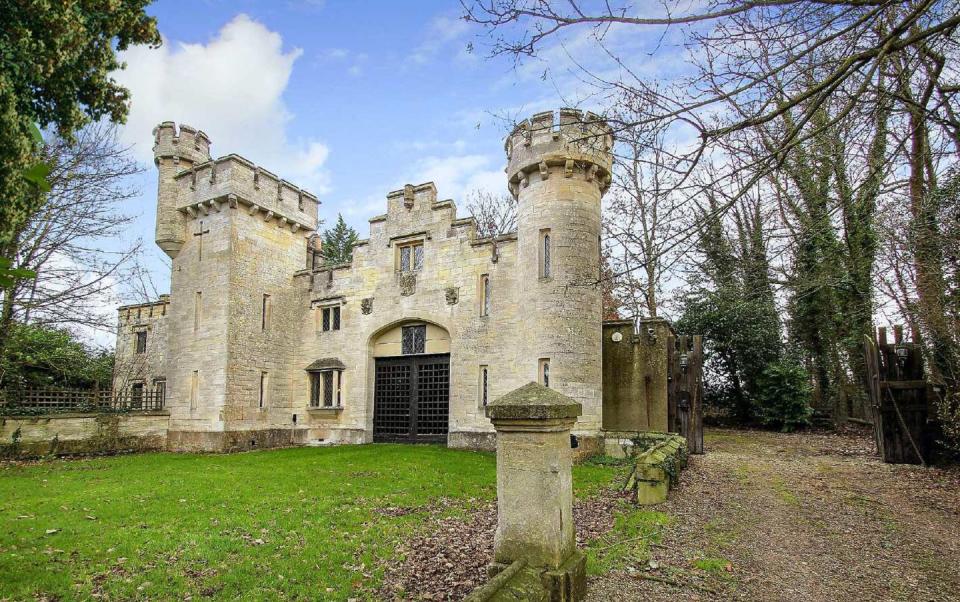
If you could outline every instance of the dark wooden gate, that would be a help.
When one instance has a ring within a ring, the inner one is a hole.
[[[879,453],[885,462],[898,463],[925,464],[933,435],[928,420],[929,409],[928,402],[932,397],[930,387],[924,376],[922,351],[914,333],[910,342],[905,340],[902,326],[894,326],[894,344],[888,342],[886,328],[879,328],[876,341],[867,338],[865,342],[865,354],[868,384],[876,440]]]
[[[703,392],[702,373],[703,359],[702,336],[670,335],[667,344],[668,395],[668,423],[670,431],[680,434],[686,438],[689,453],[703,454]]]
[[[374,393],[374,442],[445,442],[447,437],[449,409],[449,354],[376,358]]]

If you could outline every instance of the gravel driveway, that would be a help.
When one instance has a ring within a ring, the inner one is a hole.
[[[650,562],[591,578],[589,600],[777,600],[806,601],[914,600],[923,601],[960,600],[960,471],[885,464],[877,459],[872,442],[864,432],[784,434],[720,429],[707,434],[705,456],[694,457],[668,502],[655,508],[672,517],[658,543],[649,547]]]

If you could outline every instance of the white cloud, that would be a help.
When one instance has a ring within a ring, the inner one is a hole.
[[[297,48],[284,52],[282,36],[241,13],[228,23],[206,44],[175,42],[165,39],[162,48],[134,47],[122,54],[128,68],[113,75],[131,91],[131,109],[127,124],[122,131],[124,141],[135,146],[135,152],[141,160],[152,163],[152,128],[161,121],[172,120],[202,129],[212,138],[214,155],[237,153],[315,193],[327,192],[330,178],[323,168],[329,149],[319,140],[289,138],[285,130],[292,117],[283,100],[293,66],[302,51]]]
[[[443,50],[447,49],[456,42],[459,46],[453,54],[456,59],[463,61],[471,61],[476,60],[476,56],[468,52],[463,37],[470,29],[470,24],[462,18],[443,15],[434,18],[431,22],[428,30],[423,37],[424,41],[413,50],[411,54],[407,57],[409,61],[419,64],[427,64]]]
[[[315,65],[326,63],[333,64],[345,69],[346,73],[353,77],[360,77],[364,72],[364,68],[367,63],[369,56],[365,53],[358,53],[342,48],[331,48],[322,51],[316,55],[314,62]]]
[[[356,228],[362,237],[367,236],[367,218],[386,212],[386,193],[399,189],[405,184],[419,184],[432,181],[436,185],[439,199],[452,198],[457,202],[460,216],[466,215],[466,199],[472,192],[480,190],[498,194],[507,194],[506,177],[502,168],[503,158],[476,154],[459,154],[454,150],[454,154],[426,156],[416,160],[396,179],[369,188],[376,191],[364,197],[321,206],[321,215],[327,228],[334,221],[339,212]],[[459,150],[463,145],[462,141],[444,143],[435,140],[423,142],[412,142],[397,146],[408,149]]]
[[[429,157],[420,158],[412,167],[410,183],[419,183],[431,181],[437,185],[439,198],[452,198],[459,201],[475,190],[482,190],[497,194],[506,192],[506,177],[502,168],[502,158],[498,157],[495,161],[492,157],[476,154]]]

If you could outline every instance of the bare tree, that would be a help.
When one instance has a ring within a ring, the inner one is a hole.
[[[482,238],[494,238],[509,233],[515,232],[517,228],[517,201],[509,194],[496,194],[481,190],[477,190],[470,193],[467,198],[467,209],[477,222],[477,237]]]
[[[677,175],[672,166],[672,155],[667,151],[662,132],[652,138],[653,145],[639,131],[623,131],[621,138],[621,152],[617,156],[611,188],[608,194],[604,223],[610,266],[617,298],[630,307],[633,317],[658,317],[665,285],[682,254],[671,244],[678,231],[683,230],[686,202],[676,184]]]
[[[754,157],[746,179],[731,168],[717,170],[705,185],[713,188],[742,183],[716,211],[727,212],[743,194],[781,166],[786,154],[818,134],[820,127],[809,127],[824,106],[833,102],[831,127],[854,111],[870,113],[882,98],[870,93],[893,56],[919,53],[942,58],[956,50],[960,17],[952,0],[714,0],[677,7],[670,3],[632,3],[627,0],[551,2],[547,0],[463,0],[464,19],[485,28],[491,54],[511,57],[520,62],[545,56],[548,73],[559,54],[569,59],[584,97],[594,105],[643,107],[626,113],[611,111],[604,115],[621,138],[627,131],[654,147],[658,135],[687,140],[689,144],[677,148],[672,161],[677,186],[687,185],[705,158],[721,153],[733,135],[782,122],[786,113],[793,113],[790,126],[774,139],[777,145]],[[956,102],[960,83],[945,79],[935,89],[935,101],[923,108],[929,118],[960,132]],[[654,55],[669,53],[669,47],[686,49],[671,58],[676,66],[670,79],[650,78],[647,68],[650,44]],[[701,229],[696,227],[677,234],[671,246],[685,246]],[[815,80],[805,77],[811,70],[817,73]]]
[[[785,111],[803,105],[814,110],[840,90],[845,82],[877,71],[887,56],[922,45],[934,47],[950,39],[960,22],[954,3],[949,0],[712,0],[705,3],[691,3],[686,11],[667,2],[638,4],[622,0],[593,3],[585,0],[462,0],[465,20],[486,27],[491,39],[491,53],[521,59],[536,56],[553,42],[563,41],[563,34],[585,34],[593,45],[600,46],[617,69],[610,78],[603,71],[584,66],[584,77],[599,89],[634,96],[650,109],[650,113],[620,122],[621,127],[630,128],[656,123],[662,125],[681,122],[696,129],[704,142],[775,120]],[[614,40],[641,33],[665,35],[669,28],[681,28],[683,40],[707,69],[677,86],[665,86],[644,76],[630,56],[618,51]],[[775,103],[769,96],[769,82],[783,79],[796,63],[815,57],[829,71],[813,85],[796,88]],[[743,54],[759,37],[779,43],[763,68],[745,74]],[[756,99],[749,114],[718,117],[712,110],[733,99]]]
[[[54,140],[45,149],[46,158],[52,168],[49,178],[51,189],[43,203],[14,235],[14,267],[34,270],[37,278],[17,280],[0,292],[0,332],[6,333],[14,322],[72,328],[84,327],[113,331],[113,312],[105,309],[114,305],[116,288],[119,282],[126,279],[126,271],[134,266],[142,244],[137,240],[117,247],[133,217],[122,212],[123,204],[140,193],[130,179],[142,170],[131,157],[128,149],[119,144],[114,126],[94,123],[77,133],[74,141]],[[5,337],[0,334],[0,350]]]

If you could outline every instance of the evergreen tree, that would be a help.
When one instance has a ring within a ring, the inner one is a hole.
[[[149,0],[108,3],[84,0],[67,3],[50,2],[46,0],[0,0],[0,11],[4,24],[0,31],[0,54],[3,58],[3,67],[0,71],[0,177],[0,256],[21,224],[42,199],[29,184],[38,174],[29,171],[36,162],[39,142],[33,133],[36,124],[43,128],[54,125],[59,135],[69,139],[72,133],[90,121],[105,117],[116,124],[124,121],[129,109],[129,94],[108,74],[123,67],[116,53],[136,44],[160,45],[161,39],[154,19],[143,11]]]
[[[322,242],[321,253],[323,264],[327,266],[351,262],[353,249],[359,238],[358,233],[343,220],[342,215],[338,214],[337,222],[333,228],[325,230],[322,235]]]
[[[700,244],[702,259],[699,265],[700,277],[683,301],[683,313],[676,326],[680,332],[703,334],[707,353],[707,394],[709,402],[731,409],[736,420],[741,423],[754,422],[762,399],[761,378],[767,367],[781,358],[783,351],[779,322],[773,295],[769,283],[769,269],[760,216],[754,209],[737,211],[738,244],[733,244],[724,229],[722,214],[713,195],[708,193],[709,206],[696,217],[702,225]]]

